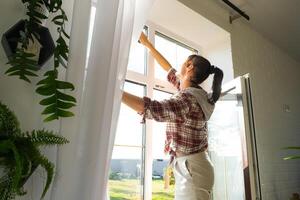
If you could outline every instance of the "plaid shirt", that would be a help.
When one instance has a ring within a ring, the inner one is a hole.
[[[143,114],[143,122],[145,122],[145,118],[149,119],[153,119],[159,122],[167,122],[166,131],[165,150],[164,148],[165,153],[168,153],[174,156],[176,151],[179,151],[186,154],[190,154],[200,152],[206,150],[208,146],[207,135],[207,125],[204,114],[199,104],[194,96],[190,93],[184,90],[180,90],[180,84],[179,79],[175,76],[176,70],[172,68],[169,72],[167,77],[168,81],[174,85],[179,91],[169,99],[161,101],[152,100],[147,97],[144,97],[144,112],[139,114]]]

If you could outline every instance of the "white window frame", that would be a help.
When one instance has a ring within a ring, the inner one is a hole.
[[[150,98],[153,98],[153,90],[156,89],[165,92],[173,94],[177,92],[176,88],[175,88],[169,83],[165,80],[155,79],[155,63],[154,58],[150,55],[148,50],[146,56],[146,67],[145,74],[141,74],[127,69],[126,77],[126,81],[127,81],[143,85],[145,85],[146,89],[146,94],[144,94]],[[152,200],[152,163],[153,159],[152,152],[152,144],[153,140],[151,132],[153,131],[153,120],[146,120],[146,124],[144,128],[145,133],[143,138],[144,142],[141,147],[139,145],[138,148],[142,148],[143,153],[141,162],[144,167],[144,173],[141,177],[141,181],[144,185],[141,191],[144,200]],[[151,22],[147,22],[145,26],[147,27],[148,38],[151,43],[155,45],[155,37],[156,31],[166,36],[176,42],[197,51],[198,53],[201,52],[201,48],[194,43],[171,32],[156,24]],[[92,7],[96,7],[97,0],[92,0],[91,5]],[[90,23],[90,37],[91,39],[93,27]],[[114,146],[125,146],[127,145],[122,145],[114,144]],[[136,146],[130,145],[127,147],[134,147]],[[95,15],[91,15],[92,19]]]
[[[146,86],[146,96],[152,99],[153,95],[153,90],[155,89],[172,94],[176,92],[176,89],[169,83],[165,80],[160,80],[155,78],[155,62],[153,57],[149,53],[147,50],[146,63],[146,69],[145,74],[141,74],[130,70],[127,71],[126,76],[126,80],[132,82],[138,83]],[[144,200],[152,200],[152,160],[153,162],[152,146],[153,138],[151,133],[153,129],[153,124],[152,120],[146,120],[146,125],[145,129],[146,133],[145,136],[145,145],[144,143],[145,151],[145,155],[143,156],[145,160],[141,160],[144,162],[144,182],[143,194]],[[148,38],[151,43],[155,45],[155,36],[156,32],[162,33],[164,35],[181,44],[191,49],[196,50],[199,54],[200,50],[199,48],[193,48],[196,46],[192,43],[187,41],[180,37],[153,23],[147,23],[146,25],[148,34]]]

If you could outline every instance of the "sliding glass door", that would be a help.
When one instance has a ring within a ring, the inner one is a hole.
[[[247,200],[260,199],[259,175],[256,150],[255,133],[253,121],[253,117],[251,100],[250,83],[248,75],[240,77],[223,86],[223,91],[222,96],[216,105],[215,110],[209,122],[209,142],[210,144],[209,151],[211,159],[214,165],[215,173],[215,182],[213,192],[213,200]]]

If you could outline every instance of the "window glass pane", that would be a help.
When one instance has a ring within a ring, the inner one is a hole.
[[[140,123],[142,119],[142,117],[141,116],[137,114],[137,112],[133,110],[124,104],[122,103],[119,116],[119,120],[118,122],[116,136],[115,140],[115,144],[121,145],[125,145],[142,146],[143,128],[144,125]],[[137,96],[142,97],[144,96],[145,90],[145,86],[129,82],[125,82],[124,89],[126,91]],[[134,127],[129,131],[128,127]]]
[[[128,64],[128,68],[126,69],[143,74],[146,74],[146,62],[147,58],[146,54],[147,52],[145,47],[139,43],[137,42],[135,42],[132,46],[130,52]],[[148,30],[144,29],[144,32],[147,36],[147,31]]]
[[[176,67],[176,44],[167,40],[164,38],[158,35],[155,35],[155,47],[169,62],[173,67]],[[166,76],[167,74],[155,60],[155,78],[166,80]]]
[[[141,178],[143,173],[142,166],[142,148],[136,147],[130,147],[114,146],[109,177],[109,194],[111,200],[117,200],[130,199],[141,200],[143,195],[142,196],[143,183],[141,182]]]
[[[164,152],[164,148],[165,134],[166,124],[164,123],[157,122],[153,122],[153,134],[152,132],[153,137],[152,148],[153,156],[153,160],[152,167],[153,165],[152,178],[152,192],[153,198],[151,199],[163,199],[170,200],[174,198],[174,186],[171,180],[171,184],[167,184],[168,181],[164,178],[169,160],[169,155],[165,155]],[[171,94],[157,90],[153,90],[153,97],[155,100],[159,100],[168,99],[171,95]]]
[[[143,183],[142,181],[144,165],[143,146],[144,125],[140,123],[142,118],[133,110],[128,107],[124,104],[122,104],[121,107],[118,124],[115,141],[115,145],[113,150],[111,163],[110,170],[108,186],[109,190],[110,199],[115,200],[120,199],[134,199],[138,200],[142,199],[143,193]],[[130,82],[125,82],[124,90],[130,93],[140,97],[144,96],[145,92],[145,86],[138,84]],[[130,129],[127,127],[134,127]]]
[[[172,66],[174,68],[178,70],[179,70],[181,66],[186,60],[189,55],[197,53],[189,49],[184,47],[177,42],[167,39],[159,34],[155,34],[155,47],[169,62]],[[155,62],[155,78],[166,80],[166,72],[161,68],[157,62]]]
[[[165,155],[163,150],[164,150],[165,133],[166,127],[166,123],[158,122],[153,121],[153,141],[156,141],[152,143],[153,158],[156,159],[167,159],[170,157]],[[157,90],[154,89],[153,94],[153,99],[161,101],[162,100],[170,98],[172,95],[172,94],[165,92],[164,92]]]

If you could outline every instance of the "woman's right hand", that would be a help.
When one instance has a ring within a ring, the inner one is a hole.
[[[149,49],[150,53],[156,60],[165,71],[169,71],[169,70],[171,67],[170,63],[158,52],[148,39],[146,35],[142,32],[139,39],[139,42],[145,46]]]
[[[140,43],[147,47],[150,45],[148,44],[151,44],[146,35],[142,32],[140,36],[139,41]]]

